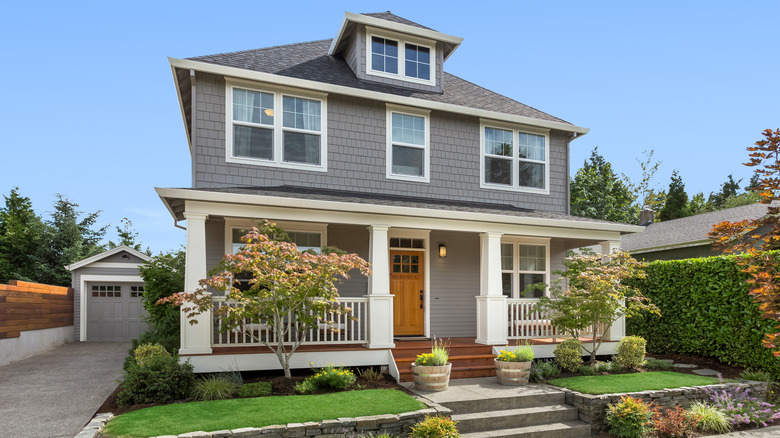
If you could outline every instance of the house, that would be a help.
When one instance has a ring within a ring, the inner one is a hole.
[[[74,341],[115,341],[130,340],[138,337],[145,327],[142,317],[145,313],[141,300],[144,289],[144,283],[139,273],[139,267],[152,258],[148,255],[124,245],[120,245],[106,251],[79,261],[64,267],[72,273],[72,287],[74,291]]]
[[[757,203],[666,221],[649,224],[644,232],[624,236],[621,242],[621,249],[627,251],[637,259],[648,261],[680,259],[715,256],[723,253],[712,248],[712,241],[708,236],[714,225],[724,221],[736,222],[748,219],[752,220],[761,218],[767,214],[767,204]]]
[[[551,281],[551,272],[560,266],[566,250],[594,244],[617,249],[622,234],[640,231],[642,227],[569,216],[569,143],[589,131],[448,73],[443,68],[463,40],[386,12],[365,14],[346,13],[332,39],[170,61],[192,159],[192,187],[156,189],[177,225],[186,220],[187,250],[185,289],[192,292],[223,255],[237,249],[243,231],[265,218],[284,227],[299,247],[314,248],[330,245],[359,254],[373,265],[372,277],[351,279],[340,287],[341,301],[355,310],[359,322],[335,333],[312,333],[306,349],[293,357],[293,366],[307,368],[310,364],[387,365],[396,378],[400,372],[392,354],[406,340],[434,337],[459,338],[458,344],[489,349],[522,339],[552,339],[549,321],[530,312],[536,297],[522,293],[528,284]],[[234,333],[218,333],[219,321],[204,313],[195,325],[182,324],[181,356],[189,358],[198,371],[279,367],[276,357]],[[623,336],[623,322],[615,323],[609,337],[614,340]],[[537,354],[551,356],[553,344],[540,345]],[[213,296],[217,305],[224,305],[224,297]]]

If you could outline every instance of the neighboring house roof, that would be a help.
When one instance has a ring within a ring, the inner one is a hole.
[[[189,60],[302,79],[401,96],[521,116],[574,126],[568,122],[502,95],[484,88],[446,72],[443,75],[443,92],[439,93],[392,86],[376,82],[360,80],[341,56],[327,56],[332,39],[323,40],[189,58]]]
[[[757,203],[678,219],[655,223],[648,226],[644,232],[623,236],[621,240],[621,249],[634,253],[666,250],[694,246],[710,245],[711,241],[708,236],[714,225],[724,221],[734,222],[749,219],[757,219],[766,215],[768,205]]]
[[[65,267],[66,270],[72,271],[85,266],[99,261],[103,259],[119,253],[125,251],[145,261],[149,261],[153,258],[146,254],[124,245],[120,245],[98,254],[74,263]]]
[[[165,202],[175,219],[183,220],[183,199],[204,198],[203,194],[213,193],[221,195],[213,199],[222,202],[239,202],[226,199],[225,194],[257,196],[284,199],[294,199],[300,208],[311,208],[298,201],[316,202],[320,201],[328,205],[338,205],[359,204],[355,211],[368,211],[367,206],[392,207],[393,214],[404,215],[401,209],[410,209],[410,215],[419,216],[444,217],[441,212],[461,212],[504,217],[508,222],[510,217],[527,219],[531,221],[543,221],[546,226],[556,226],[549,221],[559,221],[560,226],[575,226],[592,229],[607,229],[627,233],[640,231],[642,227],[595,219],[586,218],[557,213],[532,210],[511,205],[447,200],[424,199],[407,196],[376,194],[320,189],[305,187],[278,186],[274,187],[241,187],[157,189],[158,193]],[[253,202],[252,198],[244,198],[247,203]]]

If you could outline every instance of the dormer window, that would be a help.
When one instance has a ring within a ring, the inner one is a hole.
[[[427,85],[435,86],[435,42],[384,30],[374,29],[367,26],[367,74]]]

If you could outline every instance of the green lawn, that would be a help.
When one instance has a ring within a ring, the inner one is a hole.
[[[388,390],[371,390],[351,391],[319,395],[281,396],[223,400],[172,404],[142,409],[121,415],[111,420],[106,426],[103,434],[114,437],[148,437],[162,435],[174,435],[197,431],[211,431],[312,421],[383,414],[394,414],[426,408],[421,402],[397,390]]]
[[[695,386],[701,386],[719,383],[716,378],[666,371],[629,374],[603,375],[593,376],[584,376],[553,379],[549,381],[550,384],[567,388],[584,393],[595,395],[613,393],[626,393],[650,390],[656,390]]]

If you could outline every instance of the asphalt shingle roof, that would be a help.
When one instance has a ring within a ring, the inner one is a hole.
[[[573,221],[596,224],[615,224],[614,222],[543,211],[538,211],[505,204],[493,204],[474,202],[420,198],[397,195],[388,195],[324,189],[305,187],[283,186],[266,187],[256,186],[246,186],[242,187],[198,188],[181,188],[187,190],[280,197],[327,201],[414,208],[481,213],[533,218]]]
[[[652,248],[681,245],[708,240],[708,234],[714,225],[723,221],[729,221],[734,222],[746,219],[756,219],[766,215],[768,206],[764,204],[753,204],[662,222],[654,223],[646,227],[646,231],[636,234],[624,235],[621,240],[621,249],[629,251],[639,251]]]
[[[568,124],[570,123],[448,73],[443,73],[443,93],[429,92],[401,87],[397,87],[359,79],[340,55],[330,56],[328,54],[332,39],[323,40],[226,53],[194,57],[189,59],[203,62],[324,83],[444,103]],[[366,14],[367,15],[412,25],[425,27],[388,13]]]

